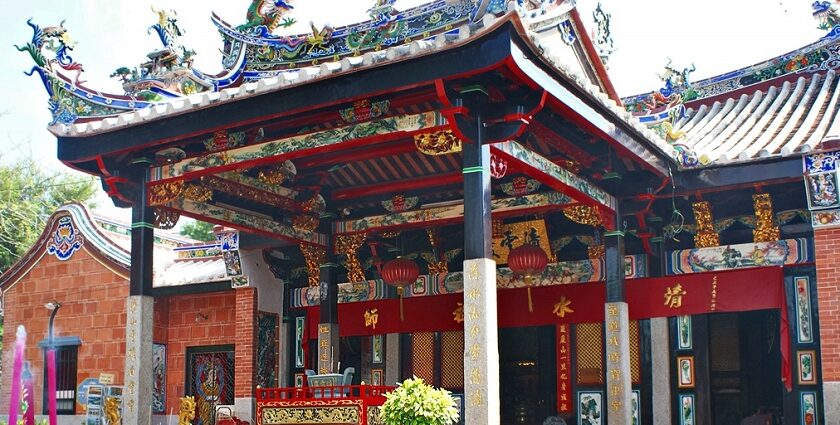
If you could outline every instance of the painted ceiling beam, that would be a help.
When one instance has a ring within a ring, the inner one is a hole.
[[[463,222],[464,202],[460,200],[453,203],[443,203],[439,206],[432,205],[427,207],[410,211],[346,220],[336,220],[333,224],[333,234],[345,234],[367,232],[381,232],[401,228],[428,227]],[[519,215],[544,213],[553,210],[558,210],[576,204],[569,196],[556,192],[544,192],[524,196],[495,199],[491,201],[491,208],[494,218]]]
[[[279,139],[186,159],[176,163],[150,169],[150,185],[199,177],[205,175],[244,169],[317,154],[323,154],[365,145],[378,144],[397,138],[405,138],[417,133],[441,129],[448,123],[438,112],[426,112],[418,114],[397,116]]]
[[[241,210],[236,210],[222,206],[196,202],[183,197],[162,205],[163,207],[181,212],[181,214],[189,217],[242,230],[293,243],[302,243],[327,246],[329,241],[326,235],[312,231],[301,230],[265,217],[246,213]]]
[[[613,196],[546,158],[513,141],[491,144],[491,152],[507,160],[509,165],[525,174],[558,191],[567,194],[580,203],[588,206],[595,207],[604,214],[613,215],[616,209],[617,201]],[[603,220],[604,224],[608,227],[612,224],[612,220]]]
[[[463,175],[461,172],[442,174],[420,178],[402,180],[372,185],[367,185],[342,189],[334,190],[331,197],[336,200],[343,200],[352,199],[381,194],[393,194],[408,191],[433,188],[438,187],[456,184],[460,184],[463,180]]]

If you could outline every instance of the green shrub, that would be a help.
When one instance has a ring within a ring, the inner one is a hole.
[[[450,425],[456,423],[459,417],[455,402],[449,391],[442,389],[437,389],[424,383],[422,379],[416,377],[403,381],[394,391],[385,394],[386,400],[381,411],[382,421],[387,425]]]

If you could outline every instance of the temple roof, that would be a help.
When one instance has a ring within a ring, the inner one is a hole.
[[[143,63],[140,71],[121,67],[113,75],[123,79],[126,95],[110,95],[84,87],[77,74],[75,80],[66,75],[68,68],[56,66],[56,61],[42,61],[32,70],[38,72],[51,95],[50,107],[55,118],[49,129],[59,137],[84,137],[140,125],[268,93],[286,90],[343,75],[355,73],[456,48],[476,40],[509,22],[513,24],[525,44],[564,80],[576,86],[609,115],[611,121],[628,125],[643,140],[668,156],[681,156],[673,148],[622,109],[597,52],[583,26],[572,2],[557,0],[522,2],[438,0],[399,13],[387,5],[385,11],[370,12],[372,20],[344,27],[313,29],[313,33],[293,36],[275,36],[266,26],[230,25],[214,15],[213,20],[225,40],[224,71],[213,76],[192,68],[190,57],[194,53],[177,44],[178,27],[168,14],[161,15],[161,21],[153,26],[170,55],[166,65],[154,61]],[[40,28],[31,23],[36,35],[26,49],[35,57],[51,34],[66,31],[55,27]],[[370,36],[377,40],[356,46],[357,38]],[[399,29],[391,39],[383,35]]]
[[[838,114],[838,78],[835,71],[840,65],[840,26],[831,28],[828,34],[815,42],[798,49],[756,64],[691,83],[687,77],[694,69],[678,70],[667,65],[663,77],[664,87],[658,91],[624,98],[625,108],[633,113],[639,120],[658,132],[675,146],[683,147],[695,155],[700,165],[722,165],[767,159],[794,156],[817,149],[821,143],[840,138],[840,118]]]
[[[718,164],[772,157],[782,157],[809,152],[826,140],[840,138],[840,119],[837,106],[839,93],[837,73],[832,69],[827,72],[801,76],[792,81],[781,79],[749,93],[744,93],[709,103],[696,102],[687,104],[686,114],[672,129],[676,132],[686,132],[680,141],[710,163]]]
[[[70,260],[75,251],[83,248],[102,264],[127,280],[131,262],[130,245],[130,225],[93,214],[82,204],[72,203],[59,207],[48,220],[45,229],[33,246],[18,262],[0,276],[0,286],[4,291],[27,274],[44,255],[55,255],[62,261]],[[160,287],[219,282],[230,280],[225,275],[225,266],[218,243],[202,244],[190,239],[156,230],[154,249],[154,287]]]

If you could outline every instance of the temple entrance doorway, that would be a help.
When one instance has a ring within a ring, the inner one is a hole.
[[[783,386],[781,380],[779,344],[778,338],[779,314],[777,309],[737,313],[715,314],[708,315],[709,331],[709,369],[712,416],[714,425],[740,425],[743,419],[754,415],[762,424],[767,423],[776,424],[782,410]]]
[[[501,418],[504,425],[535,425],[542,424],[546,417],[553,414],[556,406],[555,333],[555,326],[508,328],[499,329]]]
[[[196,403],[194,425],[216,425],[216,407],[234,404],[234,379],[235,361],[234,346],[230,345],[217,346],[188,347],[186,354],[186,372],[187,382],[185,388],[186,395],[194,396]]]

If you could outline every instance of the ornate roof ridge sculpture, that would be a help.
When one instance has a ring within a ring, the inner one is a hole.
[[[672,145],[678,153],[683,167],[691,168],[700,166],[748,161],[776,156],[785,156],[813,149],[820,141],[815,131],[805,133],[798,131],[792,135],[799,137],[786,139],[790,131],[780,140],[763,140],[764,145],[746,145],[746,141],[733,139],[752,135],[748,127],[738,128],[743,124],[767,124],[743,117],[727,116],[734,108],[729,105],[733,100],[741,106],[734,107],[736,113],[746,110],[741,104],[752,98],[758,106],[762,96],[769,105],[769,96],[774,96],[781,91],[780,102],[787,92],[783,88],[792,83],[800,87],[806,78],[816,85],[820,78],[818,73],[826,73],[827,80],[820,94],[827,94],[836,69],[840,67],[840,23],[837,8],[826,1],[812,3],[814,17],[819,21],[819,29],[828,30],[827,34],[816,41],[800,48],[752,65],[694,82],[689,81],[689,74],[695,70],[694,66],[679,71],[667,64],[661,78],[665,85],[657,91],[622,98],[626,110]],[[782,110],[804,111],[813,96],[789,97]],[[818,117],[808,115],[807,124],[815,126],[814,130],[834,128],[830,123],[814,124]],[[823,95],[816,98],[825,102],[813,105],[817,110],[825,103],[829,103],[827,96]],[[740,93],[741,102],[733,97]],[[706,124],[713,121],[711,128]]]
[[[59,136],[85,136],[118,129],[201,108],[266,92],[275,91],[348,72],[385,64],[408,57],[415,57],[458,46],[507,22],[512,21],[531,49],[560,74],[667,155],[679,158],[681,154],[654,132],[647,128],[582,74],[567,67],[560,58],[552,55],[550,47],[540,43],[537,36],[526,28],[571,19],[568,12],[574,9],[574,4],[555,0],[504,3],[499,0],[437,0],[401,13],[391,10],[390,17],[407,17],[417,20],[419,15],[435,22],[435,27],[412,38],[407,25],[399,38],[363,43],[359,49],[339,54],[339,61],[332,61],[336,55],[323,55],[324,61],[315,65],[292,58],[262,64],[252,62],[247,53],[277,43],[282,46],[291,36],[271,36],[258,26],[246,28],[246,32],[238,31],[214,15],[213,21],[229,40],[230,47],[224,60],[225,70],[214,77],[193,69],[185,49],[175,49],[179,29],[172,13],[158,12],[159,20],[149,30],[155,30],[165,47],[149,56],[171,66],[164,68],[151,63],[144,74],[118,69],[114,76],[125,79],[126,90],[134,90],[136,94],[125,96],[103,94],[75,83],[63,74],[53,60],[45,60],[42,52],[46,46],[50,52],[52,43],[45,43],[42,30],[30,22],[34,30],[33,41],[18,50],[30,52],[37,64],[28,74],[38,72],[50,96],[50,108],[54,118],[49,130]],[[385,1],[376,12],[375,19],[332,30],[331,37],[347,37],[382,20],[383,13],[392,2]],[[186,94],[182,83],[180,93],[164,83],[194,81],[195,93]],[[147,91],[162,96],[162,101],[141,99]],[[385,25],[394,25],[395,20],[389,19]]]

